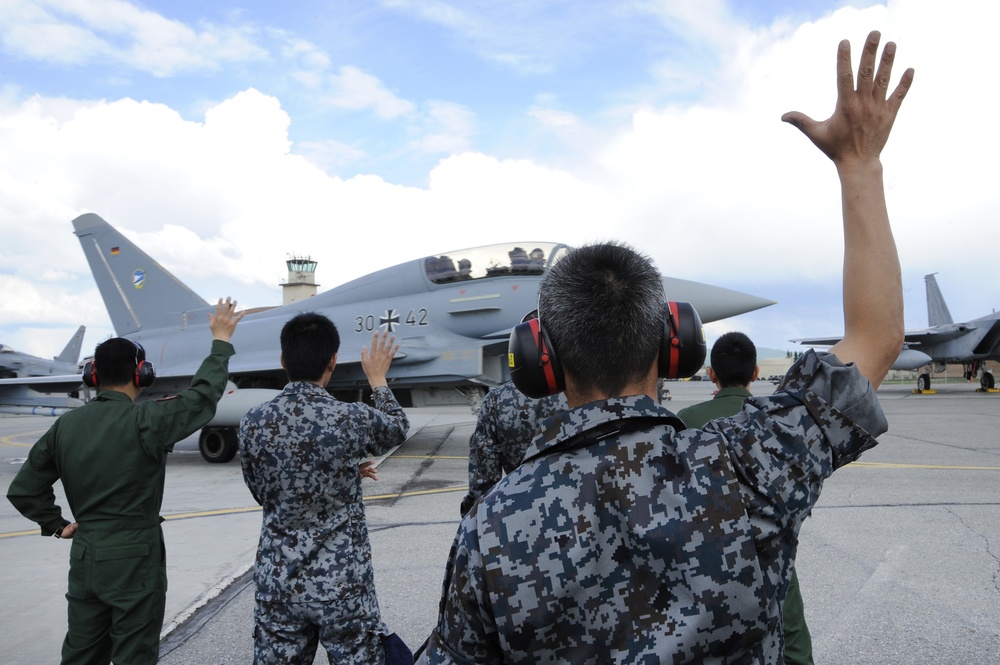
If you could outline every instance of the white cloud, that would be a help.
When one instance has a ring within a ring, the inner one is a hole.
[[[325,102],[331,106],[355,110],[369,108],[382,118],[390,119],[410,113],[416,108],[413,103],[397,96],[385,87],[379,79],[353,66],[344,66],[339,68],[338,73],[330,75],[328,81],[330,90],[325,94]]]
[[[467,151],[470,147],[470,137],[475,133],[475,117],[469,109],[461,105],[440,101],[431,101],[426,106],[423,116],[422,136],[409,144],[409,148],[432,154],[451,154]]]
[[[194,71],[219,68],[220,63],[259,60],[268,56],[267,50],[256,43],[257,36],[253,29],[243,26],[216,26],[205,22],[197,30],[179,21],[175,21],[122,0],[6,0],[0,23],[0,41],[7,52],[17,57],[61,64],[86,65],[98,60],[113,62],[126,69],[142,71],[160,77],[173,75],[182,71]]]

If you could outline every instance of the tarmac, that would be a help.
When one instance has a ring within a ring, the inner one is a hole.
[[[1000,395],[976,393],[973,385],[936,385],[936,395],[913,395],[911,385],[883,386],[879,392],[891,429],[863,459],[834,473],[802,531],[796,564],[817,663],[846,664],[1000,663]],[[250,577],[262,514],[243,483],[239,461],[218,465],[202,462],[194,436],[179,444],[169,459],[163,509],[169,584],[160,662],[168,665],[252,663],[253,592]],[[424,641],[435,623],[446,559],[459,521],[459,504],[466,490],[468,443],[475,417],[466,407],[410,409],[411,435],[403,445],[378,462],[378,481],[365,481],[366,505],[378,593],[384,621],[414,649]],[[2,500],[0,514],[0,664],[57,663],[66,626],[65,593],[69,543],[37,536],[37,528]],[[0,482],[5,491],[34,441],[51,425],[53,419],[39,416],[0,416]],[[711,397],[712,384],[674,381],[669,409],[675,410]],[[758,381],[751,390],[759,395],[772,391],[771,384]],[[328,663],[321,650],[315,663]]]

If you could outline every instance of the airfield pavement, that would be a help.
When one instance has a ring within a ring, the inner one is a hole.
[[[827,482],[820,500],[801,532],[797,566],[817,663],[834,664],[1000,663],[1000,394],[981,394],[967,384],[940,386],[936,395],[912,395],[910,386],[883,386],[879,392],[891,429],[862,460],[839,471]],[[161,664],[244,664],[252,661],[252,586],[248,573],[253,561],[261,515],[243,483],[238,460],[218,466],[201,461],[194,436],[180,444],[169,460],[164,505],[169,584]],[[379,481],[365,484],[377,588],[385,622],[414,649],[425,639],[435,621],[444,565],[458,521],[458,505],[465,492],[469,436],[475,419],[466,407],[411,409],[411,438],[379,464]],[[0,505],[0,664],[57,663],[65,628],[65,594],[69,543],[40,536],[5,500]],[[34,416],[0,416],[0,480],[5,491],[29,448],[53,420]],[[670,382],[673,411],[710,397],[712,385],[703,382]],[[752,390],[760,395],[773,390],[769,383],[757,382]],[[315,662],[328,662],[321,652]]]

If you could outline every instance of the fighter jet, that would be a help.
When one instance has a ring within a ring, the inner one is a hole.
[[[60,354],[50,360],[18,351],[7,345],[0,344],[0,378],[35,377],[60,377],[77,374],[79,370],[79,360],[86,328],[81,324]],[[52,395],[30,389],[26,386],[12,387],[0,391],[0,413],[59,415],[67,409],[83,404],[82,400],[64,395]],[[81,385],[78,375],[73,385],[65,389],[67,394]]]
[[[0,378],[31,376],[61,375],[76,373],[79,368],[79,361],[83,338],[86,330],[85,326],[81,325],[74,334],[60,354],[49,360],[17,351],[9,346],[0,344]]]
[[[401,345],[386,378],[404,406],[424,406],[442,392],[459,392],[474,406],[487,389],[508,379],[507,347],[511,328],[537,306],[537,291],[545,272],[571,248],[555,242],[516,242],[445,252],[385,268],[289,305],[250,309],[232,337],[237,353],[230,361],[231,382],[214,419],[200,434],[200,453],[209,462],[225,462],[237,452],[237,425],[247,409],[271,398],[287,381],[280,364],[279,331],[286,321],[299,312],[314,311],[326,315],[337,325],[342,339],[336,369],[327,388],[340,399],[363,398],[368,383],[360,364],[362,345],[370,345],[373,332],[389,331]],[[72,221],[117,334],[141,342],[158,375],[144,396],[157,397],[184,389],[209,348],[208,313],[213,307],[96,214],[85,214]],[[773,305],[771,300],[701,283],[663,277],[665,290],[671,299],[692,302],[705,323]]]
[[[892,368],[899,370],[912,370],[927,367],[917,378],[917,390],[923,392],[931,389],[931,371],[939,373],[945,371],[947,364],[962,364],[965,378],[970,381],[978,376],[982,390],[992,390],[996,387],[994,375],[986,367],[985,362],[989,360],[1000,360],[1000,313],[995,312],[965,323],[955,324],[933,273],[925,276],[928,322],[928,328],[905,331],[903,347]],[[823,346],[835,344],[841,338],[813,338],[809,339],[791,340],[806,345],[818,345]]]

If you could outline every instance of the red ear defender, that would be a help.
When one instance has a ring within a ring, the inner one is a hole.
[[[92,388],[99,386],[99,383],[96,372],[96,364],[92,361],[87,361],[84,366],[82,376],[82,380],[85,386]]]
[[[664,332],[659,357],[658,376],[662,378],[686,378],[694,375],[702,368],[707,354],[707,347],[702,322],[695,308],[688,302],[668,301],[665,306]]]
[[[133,341],[136,347],[136,367],[133,382],[136,387],[145,388],[152,385],[156,377],[154,365],[150,362],[146,361],[144,348],[138,343]],[[139,358],[141,353],[142,359]]]
[[[537,318],[515,325],[510,335],[508,351],[508,364],[512,381],[519,391],[531,398],[541,398],[561,392],[565,388],[564,376],[553,347],[546,332]]]

